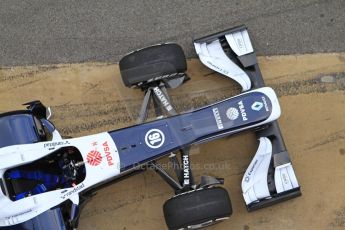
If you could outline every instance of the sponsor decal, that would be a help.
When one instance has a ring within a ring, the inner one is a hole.
[[[226,115],[228,119],[232,120],[236,120],[239,116],[239,112],[236,108],[232,107],[231,107],[226,111]]]
[[[159,87],[154,87],[153,90],[155,94],[159,99],[163,105],[166,109],[167,111],[171,111],[172,109],[172,107],[168,100],[164,94]]]
[[[251,109],[255,111],[260,111],[263,107],[264,106],[262,102],[256,101],[251,105]]]
[[[70,191],[60,197],[61,199],[65,199],[77,192],[81,190],[81,189],[85,187],[84,183],[81,183],[81,184],[73,188],[74,189]]]
[[[218,108],[213,108],[213,110],[212,108],[213,114],[215,118],[218,129],[220,130],[224,128],[219,112]]]
[[[239,49],[242,50],[244,47],[243,43],[245,42],[242,40],[242,36],[241,38],[237,38],[237,44]]]
[[[284,184],[286,185],[290,184],[289,176],[284,172],[282,174],[282,179]]]
[[[249,182],[250,178],[250,177],[252,174],[254,170],[256,165],[257,165],[258,161],[259,160],[255,160],[254,164],[253,165],[249,171],[245,178],[245,182]]]
[[[101,153],[95,150],[90,151],[87,155],[87,160],[88,164],[90,164],[92,166],[97,166],[102,162],[102,158]]]
[[[110,166],[114,165],[112,155],[110,151],[110,148],[107,142],[107,140],[104,144],[103,142],[103,146],[106,157],[108,164],[108,166]]]
[[[165,139],[165,135],[164,134],[161,130],[157,129],[152,129],[148,131],[145,136],[145,142],[148,147],[155,149],[161,147],[164,143]]]
[[[175,73],[171,74],[168,74],[160,76],[158,76],[148,80],[147,82],[153,82],[159,80],[170,78],[177,78],[185,76],[185,73]]]
[[[242,118],[243,121],[247,121],[248,120],[244,105],[242,100],[238,102],[238,104]]]
[[[265,110],[268,111],[269,111],[269,110],[266,99],[263,95],[262,98],[262,100],[264,104]]]
[[[184,185],[188,185],[190,184],[190,180],[189,177],[190,179],[189,163],[189,157],[187,155],[183,155],[183,171],[184,181]]]
[[[57,142],[54,142],[44,143],[44,148],[54,149],[57,145],[58,146],[66,145],[70,144],[69,141],[61,141]]]
[[[31,209],[27,210],[23,212],[21,212],[15,215],[11,216],[11,217],[15,218],[20,216],[25,215],[33,211],[34,210]]]
[[[216,71],[218,71],[226,75],[230,74],[229,73],[229,72],[213,64],[212,62],[208,61],[207,62],[208,64],[216,69]]]

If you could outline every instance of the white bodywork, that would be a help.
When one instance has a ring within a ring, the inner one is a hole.
[[[79,203],[79,198],[78,194],[84,190],[92,186],[115,176],[120,173],[119,157],[117,148],[111,137],[108,133],[102,133],[78,138],[36,143],[32,144],[18,145],[1,148],[0,155],[0,176],[3,177],[5,170],[11,168],[32,162],[50,154],[62,147],[72,146],[77,148],[80,152],[85,163],[86,171],[86,175],[85,180],[73,187],[55,190],[31,196],[15,201],[10,200],[0,189],[0,226],[5,226],[17,224],[24,222],[69,199],[74,203]],[[92,165],[87,162],[87,154],[94,150],[98,151],[103,157],[98,165]],[[54,139],[60,139],[56,135]]]
[[[225,35],[225,37],[231,48],[238,56],[241,56],[254,52],[249,36],[248,31],[245,29]]]
[[[217,39],[209,43],[204,42],[202,43],[194,43],[195,49],[198,55],[201,62],[205,65],[211,69],[224,75],[229,77],[237,82],[241,85],[243,91],[248,91],[251,87],[251,82],[248,76],[239,66],[229,59],[223,50],[220,41]],[[242,56],[253,52],[253,48],[247,31],[246,29],[239,31],[224,35],[231,48],[238,56]]]
[[[253,159],[247,169],[242,180],[242,186],[243,196],[245,201],[247,205],[258,201],[262,199],[267,199],[272,198],[268,187],[267,176],[272,156],[272,145],[270,140],[265,137],[261,137],[259,146],[257,151]],[[286,164],[282,165],[275,168],[274,177],[276,190],[278,194],[289,190],[295,188],[299,187],[294,171],[290,162]]]
[[[244,95],[248,93],[256,92],[260,92],[265,94],[270,100],[272,104],[272,110],[270,116],[265,120],[261,122],[254,125],[248,126],[241,128],[237,129],[236,132],[237,132],[251,128],[257,127],[261,125],[266,124],[273,121],[278,119],[279,118],[281,114],[281,110],[279,102],[277,96],[275,92],[272,88],[268,87],[264,87],[242,93],[241,95]],[[195,143],[202,143],[208,141],[208,140],[222,137],[227,135],[230,133],[224,133],[226,134],[213,135],[209,138],[207,138]]]
[[[224,75],[229,77],[239,83],[244,91],[251,89],[251,82],[249,78],[245,72],[238,66],[227,57],[222,48],[219,40],[216,40],[210,43],[194,43],[195,48],[201,62],[205,65],[211,69]]]
[[[272,154],[272,145],[269,139],[265,137],[261,137],[259,146],[257,151],[253,159],[247,169],[244,175],[242,182],[242,189],[245,202],[249,204],[259,199],[265,198],[271,196],[268,188],[267,179],[267,174]]]
[[[275,168],[275,184],[277,192],[278,193],[279,193],[295,188],[299,187],[299,185],[296,177],[291,163],[287,163],[287,164],[282,165]]]

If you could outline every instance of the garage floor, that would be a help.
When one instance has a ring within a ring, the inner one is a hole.
[[[192,149],[192,161],[196,178],[205,174],[225,177],[225,186],[229,192],[232,200],[234,212],[232,218],[210,229],[324,229],[345,228],[345,53],[287,56],[259,57],[260,65],[267,85],[273,87],[279,95],[283,113],[280,119],[281,128],[298,178],[302,188],[302,197],[251,213],[247,213],[241,194],[240,183],[244,172],[256,150],[258,143],[250,132],[197,146]],[[124,127],[135,123],[136,113],[141,105],[142,91],[124,88],[121,81],[117,65],[104,63],[86,63],[84,64],[71,64],[0,68],[0,112],[21,108],[22,103],[37,99],[52,107],[53,121],[64,136],[80,136]],[[166,229],[162,212],[162,203],[172,195],[171,189],[153,172],[148,171],[103,189],[88,203],[83,212],[80,222],[80,229]],[[188,71],[192,80],[181,87],[170,92],[179,111],[184,111],[204,105],[238,93],[240,89],[233,82],[210,71],[197,60],[188,60]]]

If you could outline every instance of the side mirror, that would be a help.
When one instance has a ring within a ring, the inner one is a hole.
[[[47,107],[43,105],[41,101],[37,100],[36,101],[32,101],[24,104],[28,110],[30,110],[32,114],[40,119],[45,118],[45,119],[49,119],[51,116],[52,115],[50,107]]]
[[[48,107],[46,109],[46,119],[49,120],[52,115],[51,109],[52,108]]]
[[[50,132],[48,133],[53,133],[55,130],[56,129],[54,125],[46,119],[44,118],[41,119],[42,125]]]

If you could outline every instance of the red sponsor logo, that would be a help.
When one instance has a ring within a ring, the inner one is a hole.
[[[107,161],[109,166],[110,166],[114,165],[112,155],[111,157],[110,147],[108,145],[107,140],[104,144],[103,142],[103,147],[105,152]]]
[[[93,150],[89,152],[87,156],[87,160],[88,164],[90,164],[92,166],[97,166],[102,162],[102,158],[101,153],[95,150]]]

